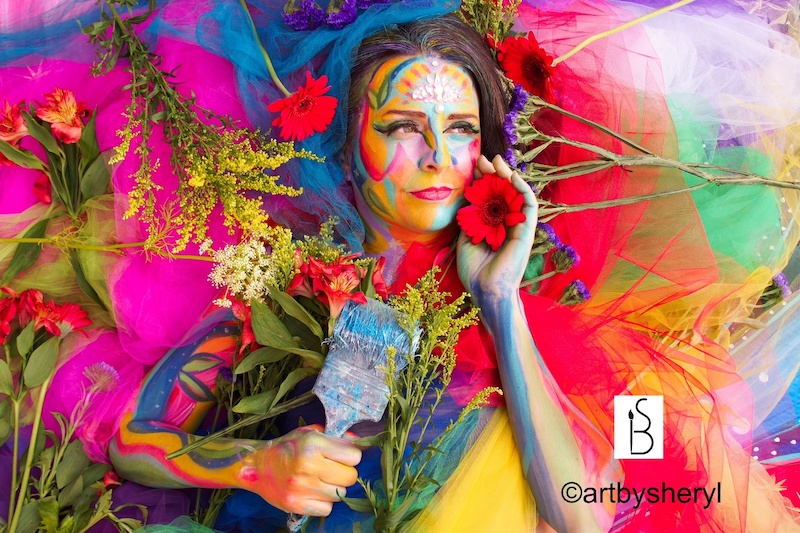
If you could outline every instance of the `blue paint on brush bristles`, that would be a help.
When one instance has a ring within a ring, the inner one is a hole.
[[[398,373],[406,364],[406,354],[416,351],[419,334],[413,339],[413,347],[408,334],[399,324],[399,313],[387,305],[377,300],[370,300],[365,304],[358,304],[351,301],[346,304],[336,324],[325,364],[313,389],[325,408],[326,418],[326,433],[335,436],[340,436],[355,423],[366,420],[377,421],[381,419],[388,403],[389,388],[386,383],[385,370],[388,366],[389,348],[395,347],[395,369]]]

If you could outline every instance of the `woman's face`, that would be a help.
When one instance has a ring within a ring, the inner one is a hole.
[[[368,84],[362,103],[349,163],[358,207],[368,226],[389,238],[405,240],[444,229],[454,221],[457,210],[462,206],[464,189],[472,180],[475,163],[480,153],[480,128],[478,95],[468,72],[459,65],[433,57],[421,56],[392,58],[380,66]]]

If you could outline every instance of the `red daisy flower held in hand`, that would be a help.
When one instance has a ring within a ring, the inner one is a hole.
[[[323,132],[333,120],[338,100],[331,96],[323,96],[332,88],[327,85],[327,76],[321,76],[317,81],[306,71],[306,84],[289,96],[268,105],[267,109],[271,112],[277,112],[281,114],[272,122],[273,126],[280,127],[280,137],[285,140],[302,140],[314,134]]]
[[[466,235],[471,238],[472,244],[477,244],[485,240],[493,251],[497,251],[505,240],[507,229],[525,221],[526,217],[522,210],[524,202],[524,196],[516,190],[510,181],[493,174],[488,174],[476,180],[465,189],[465,198],[472,204],[460,209],[457,214],[457,222]]]

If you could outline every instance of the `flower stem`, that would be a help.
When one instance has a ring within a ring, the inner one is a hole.
[[[525,280],[520,284],[520,288],[526,287],[538,282],[542,281],[551,277],[558,272],[554,270],[549,272],[548,272],[527,280]]]
[[[622,31],[660,15],[678,8],[693,2],[695,0],[681,0],[665,7],[649,13],[609,30],[596,34],[584,40],[568,52],[553,60],[552,66],[556,66],[559,63],[571,57],[590,44],[597,41]]]
[[[31,471],[39,430],[41,423],[44,402],[47,390],[55,372],[52,372],[42,384],[39,395],[37,399],[34,419],[29,446],[26,455],[26,460],[21,481],[20,490],[13,516],[9,523],[8,533],[15,533],[17,525],[19,521],[21,510],[25,501],[27,486]]]
[[[649,194],[619,198],[602,201],[568,205],[564,204],[554,204],[544,205],[539,208],[539,220],[545,222],[560,214],[590,209],[599,209],[631,204],[641,201],[652,199],[667,197],[672,195],[685,193],[711,185],[711,182],[704,182],[699,184],[675,190]]]
[[[15,515],[14,496],[16,492],[19,446],[20,408],[19,400],[12,400],[13,404],[14,417],[13,422],[13,429],[14,433],[13,438],[12,473],[11,486],[9,502],[9,506],[8,517]]]
[[[229,433],[242,428],[276,416],[311,401],[315,396],[313,392],[309,391],[292,399],[277,405],[265,414],[252,416],[241,420],[221,430],[207,436],[199,439],[178,450],[167,455],[166,458],[170,460],[185,454]]]
[[[268,71],[273,82],[286,97],[290,96],[291,94],[282,83],[274,69],[272,62],[258,35],[254,21],[247,8],[245,0],[239,0],[240,5],[245,13],[256,43],[264,59]]]
[[[65,248],[123,254],[122,249],[133,248],[145,248],[146,242],[119,243],[110,245],[92,245],[76,243],[69,243],[59,242],[53,238],[45,238],[0,238],[0,244],[9,243],[27,243],[45,245],[53,245]],[[211,262],[215,261],[212,257],[188,254],[179,254],[167,253],[163,251],[156,250],[155,254],[162,257],[166,257],[170,259],[184,259]]]

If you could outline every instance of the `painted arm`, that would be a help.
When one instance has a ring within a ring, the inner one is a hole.
[[[124,414],[120,428],[111,443],[110,456],[116,470],[126,478],[151,486],[164,487],[241,488],[258,494],[271,504],[285,511],[314,516],[326,516],[345,489],[357,481],[356,466],[361,460],[361,450],[348,441],[326,436],[313,426],[299,428],[277,439],[266,441],[235,439],[218,439],[173,460],[167,460],[165,456],[200,438],[192,434],[214,404],[213,393],[217,374],[224,368],[231,368],[236,351],[235,326],[229,322],[216,326],[198,341],[171,351],[146,377],[134,407]]]
[[[485,244],[473,245],[462,233],[458,245],[458,260],[459,276],[481,308],[481,316],[494,341],[502,384],[514,434],[527,478],[536,501],[537,510],[545,522],[560,532],[608,531],[612,523],[615,510],[599,504],[567,503],[561,496],[562,486],[569,482],[599,489],[612,481],[621,481],[621,471],[616,463],[588,466],[587,462],[595,455],[592,450],[582,449],[582,443],[576,437],[562,408],[561,393],[543,362],[532,337],[519,295],[519,287],[534,237],[537,219],[537,202],[529,186],[497,156],[492,163],[482,157],[478,161],[475,174],[493,173],[510,180],[525,197],[524,211],[527,222],[512,227],[503,246],[495,254]]]

